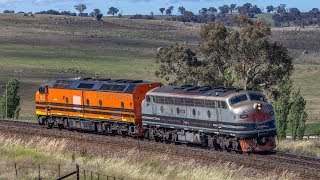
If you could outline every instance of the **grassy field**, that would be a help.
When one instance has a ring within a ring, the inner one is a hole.
[[[301,154],[309,156],[320,157],[320,140],[318,139],[316,140],[303,140],[299,141],[285,140],[278,142],[277,147],[278,150],[285,151],[296,154]]]
[[[181,159],[174,158],[169,154],[148,154],[141,153],[135,149],[128,151],[125,156],[121,153],[115,154],[108,157],[93,157],[85,153],[76,154],[69,152],[66,148],[68,141],[64,139],[50,139],[39,137],[26,141],[18,138],[8,138],[6,135],[0,134],[0,152],[1,156],[0,165],[0,179],[11,179],[14,175],[14,163],[18,164],[19,176],[28,179],[35,179],[37,176],[37,165],[40,164],[42,168],[41,176],[49,180],[56,176],[57,168],[57,164],[62,164],[62,174],[66,174],[72,170],[72,164],[79,164],[81,169],[84,168],[88,172],[93,171],[99,173],[126,179],[145,179],[149,180],[156,179],[208,179],[212,180],[219,179],[284,179],[295,179],[296,175],[291,173],[286,172],[280,173],[275,171],[267,172],[260,172],[257,170],[238,166],[232,163],[214,162],[210,165],[206,165],[198,163],[194,160],[185,161],[182,157]]]
[[[25,18],[20,15],[0,14],[0,87],[0,94],[4,90],[3,85],[9,78],[18,78],[21,82],[22,109],[21,116],[25,119],[34,118],[34,94],[41,82],[51,78],[62,77],[91,77],[97,75],[108,78],[119,78],[141,79],[155,81],[161,81],[154,76],[155,68],[154,57],[157,48],[176,42],[181,42],[194,46],[198,38],[199,24],[160,21],[130,20],[126,18],[107,18],[102,22],[96,22],[90,18],[38,15],[34,18]],[[316,29],[307,29],[303,31],[297,31],[283,28],[273,30],[272,40],[279,40],[289,49],[291,54],[295,59],[295,70],[293,75],[296,88],[300,87],[303,95],[307,100],[307,110],[309,114],[308,123],[308,134],[312,132],[320,123],[318,118],[320,114],[319,107],[320,101],[316,98],[320,97],[320,78],[320,66],[319,43],[320,31]],[[301,53],[306,50],[310,52],[306,56]],[[270,19],[270,15],[266,15],[265,19]]]

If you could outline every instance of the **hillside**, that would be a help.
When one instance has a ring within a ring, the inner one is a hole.
[[[13,77],[18,78],[22,83],[21,93],[22,99],[22,118],[34,118],[34,94],[41,82],[56,77],[84,77],[98,75],[102,77],[140,79],[162,81],[154,76],[155,69],[154,58],[155,52],[158,47],[165,46],[175,42],[183,42],[195,47],[198,36],[200,24],[173,22],[158,20],[151,21],[141,20],[132,20],[125,18],[106,18],[101,22],[95,21],[91,18],[42,15],[36,15],[35,18],[25,17],[21,14],[0,14],[0,85],[3,85],[6,80]],[[320,95],[320,82],[319,78],[320,72],[320,28],[309,28],[303,29],[291,27],[289,28],[273,29],[272,40],[279,40],[289,49],[291,54],[295,59],[295,66],[294,79],[296,87],[301,87],[303,94],[308,102],[309,124],[318,124],[320,112],[318,108],[320,103],[317,99]],[[1,93],[4,88],[0,88]]]

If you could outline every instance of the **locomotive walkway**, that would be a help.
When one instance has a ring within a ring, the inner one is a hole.
[[[64,138],[73,141],[80,142],[74,149],[70,149],[70,151],[79,151],[81,148],[96,147],[92,149],[86,149],[89,153],[103,155],[109,151],[105,148],[115,147],[115,149],[130,149],[134,148],[144,152],[156,152],[169,154],[177,156],[182,156],[189,157],[197,161],[208,164],[219,162],[232,162],[238,165],[261,170],[261,172],[275,171],[280,173],[285,171],[297,174],[304,179],[320,179],[320,159],[315,157],[311,157],[288,153],[286,152],[277,151],[261,154],[243,154],[234,152],[218,151],[211,149],[203,149],[199,147],[192,147],[184,145],[167,144],[159,142],[144,140],[140,140],[132,138],[124,138],[120,136],[104,136],[95,134],[83,133],[73,131],[53,129],[48,129],[35,123],[24,121],[16,121],[0,120],[0,132],[18,134],[24,136],[28,135],[33,136],[38,136],[52,138]]]

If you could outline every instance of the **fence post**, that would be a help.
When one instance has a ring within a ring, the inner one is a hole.
[[[79,165],[76,165],[76,170],[77,180],[80,180],[80,174],[79,169]]]
[[[41,173],[40,168],[40,164],[38,164],[38,179],[41,180]]]
[[[58,178],[62,177],[61,176],[61,168],[59,163],[58,165]]]
[[[90,177],[91,180],[93,179],[93,172],[91,171],[90,175],[91,179]]]
[[[86,172],[87,171],[83,170],[84,178],[84,180],[86,180]]]
[[[15,173],[16,177],[18,177],[17,165],[16,162],[14,163]]]
[[[98,180],[100,180],[100,174],[97,174],[98,178]]]

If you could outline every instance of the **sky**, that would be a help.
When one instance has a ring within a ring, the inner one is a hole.
[[[75,11],[74,5],[81,3],[87,4],[87,10],[84,12],[90,13],[94,9],[98,7],[105,15],[109,7],[114,7],[118,8],[123,15],[130,14],[150,14],[150,12],[154,12],[154,14],[160,14],[159,9],[161,7],[175,6],[175,14],[178,7],[183,6],[189,11],[198,12],[200,8],[207,7],[218,7],[224,4],[234,4],[241,5],[248,2],[255,5],[255,3],[259,7],[265,9],[266,6],[271,5],[276,6],[280,4],[286,4],[288,8],[296,7],[303,11],[308,11],[313,8],[316,7],[320,9],[320,0],[0,0],[0,11],[7,10],[11,10],[29,12],[35,12],[52,9],[60,11],[66,10],[67,11]]]

